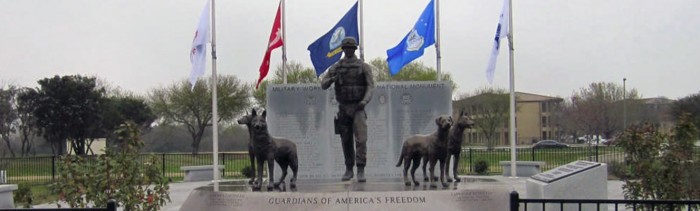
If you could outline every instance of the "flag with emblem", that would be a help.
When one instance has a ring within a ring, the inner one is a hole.
[[[431,0],[412,29],[403,39],[398,45],[391,49],[387,50],[388,59],[387,60],[391,75],[395,75],[407,64],[419,57],[423,55],[425,48],[435,44],[435,19],[434,0]]]
[[[281,4],[278,8],[273,24],[272,30],[269,39],[268,45],[261,65],[259,69],[260,76],[256,84],[256,90],[259,85],[268,73],[270,64],[270,57],[271,51],[284,45],[282,36],[280,16],[281,12]]]
[[[208,0],[200,16],[199,23],[192,42],[192,46],[190,51],[191,71],[189,79],[193,89],[195,85],[198,78],[204,74],[206,67],[206,46],[210,38],[209,34],[210,20],[210,1]]]
[[[333,28],[324,35],[308,46],[307,50],[310,50],[310,57],[316,71],[317,76],[321,75],[328,68],[333,64],[340,60],[342,54],[341,41],[347,36],[355,37],[359,44],[358,20],[357,11],[358,3],[356,2],[353,7],[349,10]]]
[[[509,32],[509,18],[508,16],[509,12],[508,8],[509,4],[508,0],[504,0],[502,11],[500,15],[494,40],[492,51],[487,67],[486,73],[488,82],[492,84],[494,76],[496,63],[499,52],[500,44],[500,39],[508,36]]]

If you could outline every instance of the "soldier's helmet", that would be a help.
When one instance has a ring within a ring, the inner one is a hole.
[[[345,37],[342,41],[342,45],[341,43],[342,48],[357,48],[357,44],[358,46],[356,39],[353,37]]]

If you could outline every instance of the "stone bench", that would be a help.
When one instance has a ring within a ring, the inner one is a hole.
[[[516,176],[521,177],[528,177],[532,176],[541,172],[541,168],[545,163],[546,162],[536,161],[516,161]],[[499,163],[503,170],[503,176],[511,176],[511,161],[500,161]]]
[[[15,208],[14,203],[13,195],[13,191],[17,190],[18,189],[18,185],[14,184],[4,184],[0,185],[0,209],[2,209]]]
[[[183,181],[187,182],[196,181],[202,181],[213,180],[214,176],[213,167],[213,165],[204,165],[200,166],[181,166],[180,168],[185,174]],[[218,167],[220,171],[220,172],[224,169],[224,165],[219,165]]]

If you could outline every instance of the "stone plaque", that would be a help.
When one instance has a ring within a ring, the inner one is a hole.
[[[533,179],[548,183],[550,183],[572,175],[600,165],[602,165],[599,163],[579,160],[565,165],[563,165],[545,172],[537,174],[531,177]]]
[[[434,132],[437,128],[433,120],[441,115],[451,115],[452,111],[451,94],[451,87],[448,82],[434,81],[424,82],[384,82],[376,84],[371,101],[366,107],[368,132],[366,177],[398,177],[402,175],[401,168],[395,167],[404,139],[413,134],[426,134]],[[340,178],[345,170],[343,154],[339,135],[334,134],[333,120],[338,109],[333,87],[323,91],[319,84],[276,84],[268,86],[267,93],[267,115],[269,132],[274,136],[285,137],[297,144],[299,159],[299,179],[332,178]],[[423,174],[417,171],[417,176]],[[279,175],[276,170],[275,177]]]
[[[553,198],[566,199],[607,199],[608,190],[607,179],[607,164],[584,161],[575,161],[546,172],[541,173],[531,177],[526,180],[526,194],[527,198],[536,199],[549,199]],[[545,204],[535,203],[527,203],[527,210],[601,210],[597,204],[563,204],[549,203]],[[607,210],[607,205],[603,205],[602,210]]]

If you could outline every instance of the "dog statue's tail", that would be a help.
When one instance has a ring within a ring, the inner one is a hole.
[[[398,160],[398,164],[397,162],[396,167],[400,167],[402,165],[404,158],[405,154],[405,150],[403,146],[402,149],[402,150]]]

